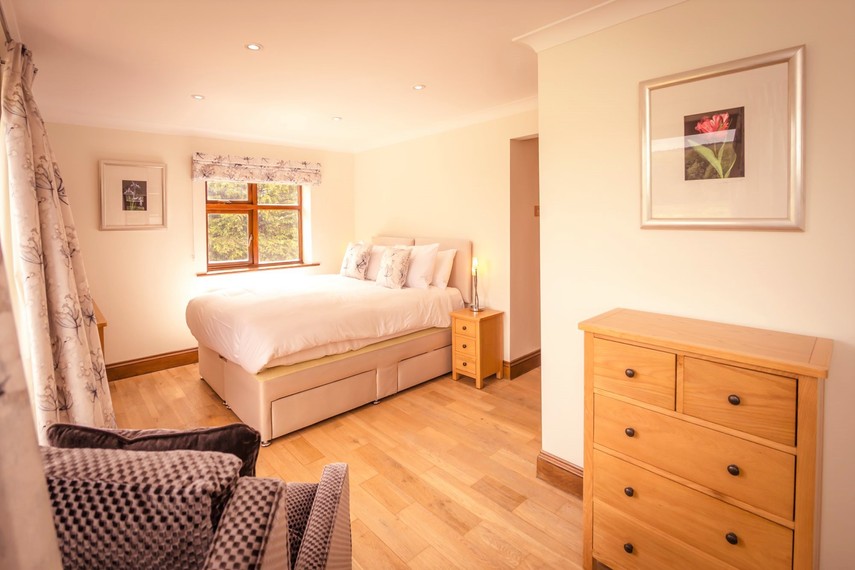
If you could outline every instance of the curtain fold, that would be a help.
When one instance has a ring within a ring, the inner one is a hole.
[[[236,181],[247,182],[273,182],[294,184],[321,185],[321,167],[320,163],[277,160],[273,159],[242,156],[219,155],[197,152],[193,154],[192,165],[192,171],[193,179]]]
[[[95,313],[67,193],[48,140],[46,129],[32,93],[32,84],[35,73],[31,53],[18,42],[8,42],[2,59],[0,127],[3,131],[7,174],[0,182],[8,193],[9,239],[2,244],[5,256],[11,258],[18,333],[25,346],[23,364],[30,387],[40,442],[45,442],[45,429],[54,423],[63,422],[100,427],[115,427],[115,420],[95,318]]]

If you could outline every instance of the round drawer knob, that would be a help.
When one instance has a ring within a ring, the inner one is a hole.
[[[634,495],[634,489],[631,487],[626,487],[624,490],[625,495],[629,497],[633,497]]]
[[[733,464],[731,464],[727,466],[727,470],[730,475],[736,476],[740,475],[740,469],[737,465]]]
[[[462,347],[464,349],[466,349],[468,345],[467,344],[463,344]]]
[[[625,375],[629,378],[633,378],[636,374],[636,373],[633,369],[629,368],[625,370]]]
[[[726,540],[729,544],[734,545],[738,544],[738,538],[736,534],[732,532],[730,532],[725,535]]]
[[[739,396],[734,394],[732,394],[728,396],[728,402],[733,405],[736,406],[740,404],[741,400]]]
[[[462,330],[466,331],[467,330],[468,330],[467,326],[463,325],[465,326],[462,326]]]
[[[630,427],[625,428],[625,432],[626,436],[630,437],[634,437],[636,432],[635,432],[634,428]]]
[[[462,364],[464,368],[465,367],[467,366],[467,362],[463,362]]]
[[[625,552],[630,554],[633,553],[634,549],[633,545],[630,543],[625,543],[623,547]]]

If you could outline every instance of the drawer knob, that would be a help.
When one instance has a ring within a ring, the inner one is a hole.
[[[630,427],[625,428],[625,432],[626,436],[630,437],[634,437],[636,432],[635,432],[634,428]]]
[[[468,366],[467,365],[467,362],[463,362],[462,365],[464,367]]]
[[[733,464],[731,464],[727,466],[727,470],[730,475],[736,476],[740,475],[740,469],[737,465]]]
[[[466,344],[462,344],[462,348],[465,349],[466,349],[468,345]]]
[[[629,497],[633,497],[634,495],[634,489],[631,487],[627,487],[624,489],[624,493]]]
[[[728,396],[728,402],[733,405],[736,406],[740,404],[741,400],[739,396],[734,394],[732,394]]]
[[[463,325],[465,326],[462,326],[462,330],[466,331],[467,330],[468,330],[467,326]]]
[[[636,374],[636,373],[633,369],[629,368],[628,367],[625,371],[625,375],[629,378],[633,378]]]
[[[626,553],[633,553],[634,549],[633,545],[630,543],[625,543],[623,547]]]
[[[726,540],[729,544],[734,545],[738,544],[738,538],[736,534],[732,532],[730,532],[725,535]]]

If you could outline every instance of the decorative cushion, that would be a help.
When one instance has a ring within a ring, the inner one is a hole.
[[[42,447],[41,452],[63,566],[65,570],[105,568],[142,569],[168,568],[181,569],[202,568],[224,509],[237,483],[240,460],[229,454],[210,452],[173,451],[146,452],[105,449],[66,449]]]
[[[365,274],[368,264],[371,248],[371,244],[361,242],[353,242],[349,243],[344,256],[339,274],[362,280],[365,278]]]
[[[365,279],[375,281],[379,272],[380,264],[383,254],[387,248],[386,246],[378,245],[372,245],[368,265],[366,270]]]
[[[413,288],[418,288],[427,289],[433,279],[436,257],[439,245],[437,242],[433,244],[419,245],[411,247],[411,253],[405,286]]]
[[[446,250],[438,251],[431,285],[435,286],[441,289],[447,288],[453,265],[454,258],[456,254],[457,249],[450,249]]]
[[[385,287],[399,289],[403,287],[406,281],[407,274],[410,256],[410,249],[406,248],[388,248],[383,254],[377,277],[377,283]]]
[[[48,442],[54,447],[71,448],[121,449],[131,451],[157,451],[180,450],[215,451],[236,455],[242,461],[241,476],[254,476],[260,441],[260,433],[245,424],[236,423],[231,425],[185,430],[151,429],[143,430],[111,430],[65,424],[54,424],[47,429]]]

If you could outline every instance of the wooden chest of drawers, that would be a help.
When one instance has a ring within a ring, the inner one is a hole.
[[[585,441],[583,562],[590,569],[596,561],[614,569],[657,568],[753,568],[774,569],[818,567],[815,533],[818,529],[823,380],[827,375],[832,347],[830,340],[621,309],[582,322],[579,327],[585,331]]]
[[[452,340],[453,348],[452,377],[455,381],[462,375],[474,378],[478,389],[483,387],[483,379],[495,373],[498,380],[502,378],[503,354],[503,311],[488,309],[475,312],[465,308],[451,312],[452,322]]]

